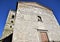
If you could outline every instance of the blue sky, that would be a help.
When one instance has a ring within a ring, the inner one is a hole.
[[[8,13],[10,9],[15,10],[16,8],[16,4],[18,0],[0,0],[0,38],[2,35],[2,33],[4,29],[4,25],[5,25],[8,14]],[[57,20],[60,25],[60,0],[21,0],[24,1],[29,1],[36,2],[50,8],[50,10],[51,8],[54,14],[57,19]]]

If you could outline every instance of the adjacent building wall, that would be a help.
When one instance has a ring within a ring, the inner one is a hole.
[[[12,34],[13,30],[13,29],[15,18],[12,18],[13,14],[15,17],[15,11],[10,10],[8,14],[8,16],[6,22],[3,33],[1,40],[7,37],[11,34]],[[14,23],[11,22],[12,20],[13,22]]]

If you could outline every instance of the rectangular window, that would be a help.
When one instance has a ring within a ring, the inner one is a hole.
[[[40,32],[41,37],[41,41],[44,42],[48,42],[48,37],[46,32]]]

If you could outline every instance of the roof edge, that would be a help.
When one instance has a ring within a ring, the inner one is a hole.
[[[49,10],[52,11],[52,9],[39,3],[35,2],[28,2],[22,1],[18,1],[18,3],[33,3],[38,5],[44,7],[44,8]]]

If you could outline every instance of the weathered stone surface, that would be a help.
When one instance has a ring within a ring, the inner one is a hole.
[[[3,33],[2,38],[1,36],[0,40],[4,39],[9,36],[9,35],[13,33],[13,29],[15,17],[14,19],[12,19],[12,15],[16,16],[15,15],[15,12],[11,10],[10,9],[6,22]],[[10,22],[13,21],[13,23]],[[11,26],[13,27],[10,27]]]
[[[51,41],[60,41],[60,28],[58,23],[51,10],[47,9],[47,8],[42,6],[35,3],[29,3],[21,2],[23,3],[18,3],[18,6],[16,16],[15,23],[13,31],[13,38],[12,42],[41,42],[41,38],[39,33],[42,31],[45,32],[47,32],[47,34],[50,42]],[[38,21],[38,16],[40,16],[42,20],[43,21]]]

